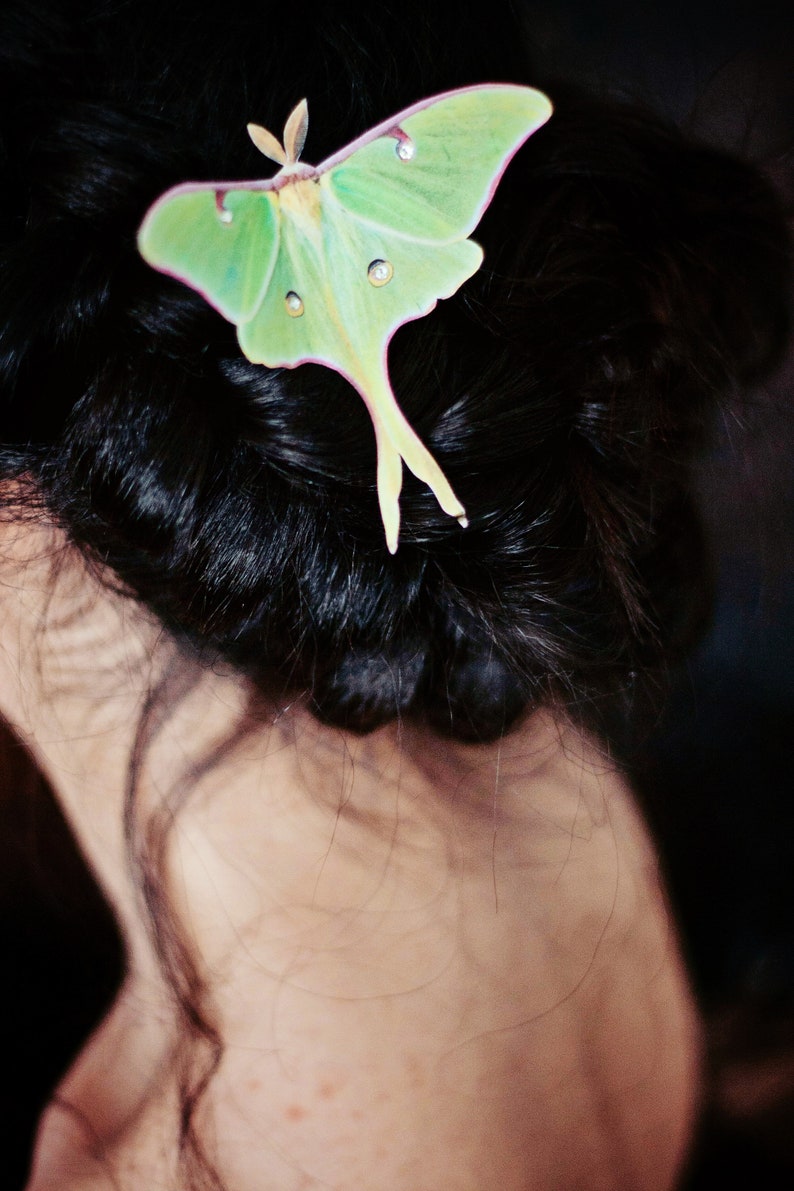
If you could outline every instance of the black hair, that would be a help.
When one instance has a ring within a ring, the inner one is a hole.
[[[409,15],[390,6],[325,5],[306,22],[293,6],[163,4],[102,5],[6,6],[4,37],[2,271],[0,275],[0,428],[5,472],[32,475],[44,502],[76,543],[110,567],[189,646],[227,657],[275,698],[305,693],[319,717],[358,731],[410,714],[453,736],[487,740],[534,703],[561,700],[582,709],[667,655],[688,635],[699,601],[699,551],[685,468],[715,405],[767,366],[784,334],[784,230],[771,192],[753,169],[696,145],[647,114],[578,96],[551,84],[555,115],[514,160],[476,237],[485,246],[485,266],[455,298],[397,334],[389,354],[401,406],[464,499],[472,525],[462,532],[410,475],[404,488],[401,545],[394,559],[385,552],[374,489],[374,440],[366,410],[344,380],[317,365],[286,373],[247,363],[232,329],[195,294],[148,268],[136,254],[135,233],[148,206],[166,187],[184,180],[255,176],[262,168],[243,131],[250,118],[276,130],[302,94],[310,99],[309,160],[319,160],[402,105],[451,86],[493,79],[532,82],[506,10],[490,5],[475,35],[440,4]]]

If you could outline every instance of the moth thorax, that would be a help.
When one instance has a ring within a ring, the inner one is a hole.
[[[290,182],[278,191],[279,198],[283,211],[298,223],[303,231],[316,230],[320,224],[321,198],[318,182],[313,178]]]

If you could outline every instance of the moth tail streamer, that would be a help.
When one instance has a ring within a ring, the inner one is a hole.
[[[398,549],[400,522],[400,512],[399,497],[402,486],[402,460],[399,452],[383,429],[376,423],[375,428],[377,452],[377,485],[379,506],[389,552],[394,555]]]
[[[376,375],[355,383],[371,415],[375,430],[378,456],[377,471],[378,499],[389,552],[395,554],[398,546],[400,519],[399,497],[402,485],[402,461],[419,480],[428,485],[444,512],[457,519],[461,526],[466,527],[468,523],[464,506],[456,495],[440,466],[415,432],[400,409],[384,367]]]

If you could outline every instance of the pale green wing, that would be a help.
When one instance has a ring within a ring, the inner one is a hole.
[[[552,108],[546,97],[530,88],[496,85],[463,89],[428,100],[402,112],[318,167],[315,178],[297,181],[278,192],[282,210],[282,243],[270,286],[257,314],[237,331],[246,356],[277,367],[314,360],[343,372],[359,391],[372,417],[378,448],[378,494],[389,550],[396,551],[399,529],[399,495],[402,479],[401,460],[432,489],[443,509],[465,524],[465,510],[440,468],[400,411],[389,382],[386,361],[387,346],[397,326],[430,312],[438,299],[452,295],[481,264],[482,250],[467,238],[481,217],[510,158],[527,137],[547,120]],[[385,284],[373,285],[372,272],[380,262],[390,275]]]
[[[481,265],[483,251],[470,240],[441,244],[417,242],[352,218],[327,189],[325,176],[319,181],[302,181],[292,186],[291,204],[302,190],[314,193],[315,212],[312,221],[294,217],[285,208],[278,255],[266,293],[253,318],[238,327],[241,347],[249,359],[273,366],[293,366],[309,360],[325,363],[349,376],[360,378],[383,354],[393,332],[403,323],[426,315],[440,298],[451,296]],[[283,190],[278,199],[287,199]]]
[[[196,289],[231,322],[238,323],[251,318],[258,308],[267,289],[278,254],[279,234],[278,202],[273,192],[265,189],[224,189],[222,184],[209,188],[186,185],[169,190],[149,211],[138,234],[139,252],[150,265],[174,276]]]
[[[386,368],[386,349],[398,326],[429,313],[438,299],[450,296],[481,266],[482,249],[467,239],[445,244],[424,243],[397,236],[351,216],[326,187],[327,174],[318,181],[302,181],[278,197],[297,210],[314,209],[311,221],[284,209],[279,253],[266,294],[254,317],[237,329],[242,349],[249,359],[272,366],[294,366],[309,360],[324,364],[344,374],[362,395],[374,422],[378,449],[378,493],[389,549],[396,550],[399,527],[399,494],[401,486],[401,457],[415,474],[432,488],[444,511],[464,521],[465,512],[439,467],[401,413],[391,389]]]
[[[317,168],[327,173],[329,184],[340,203],[354,215],[396,233],[427,241],[448,241],[470,235],[491,198],[506,165],[521,143],[550,117],[552,107],[546,96],[532,88],[504,85],[470,87],[435,98],[398,115]]]

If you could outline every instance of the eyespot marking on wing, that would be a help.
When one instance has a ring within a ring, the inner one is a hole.
[[[368,267],[367,274],[370,284],[377,288],[384,286],[391,280],[394,274],[394,269],[392,264],[388,260],[380,259],[374,259]]]
[[[305,308],[303,301],[298,293],[294,291],[289,291],[285,297],[285,305],[287,312],[293,319],[303,315]]]

